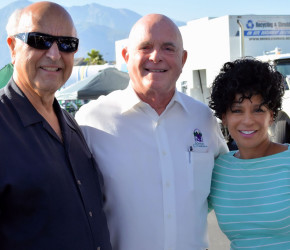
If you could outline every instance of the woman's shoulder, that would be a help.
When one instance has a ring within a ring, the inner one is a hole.
[[[231,161],[235,160],[235,156],[234,156],[237,151],[238,150],[234,150],[230,151],[224,154],[219,155],[219,157],[215,160],[217,161],[226,160]]]

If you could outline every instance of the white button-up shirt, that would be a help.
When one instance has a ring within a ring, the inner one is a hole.
[[[105,207],[113,250],[188,250],[203,249],[207,247],[206,221],[208,209],[207,202],[214,159],[221,153],[227,152],[227,148],[216,121],[208,107],[201,103],[177,91],[165,110],[160,116],[147,104],[141,101],[130,86],[126,90],[114,92],[107,96],[91,102],[83,106],[77,114],[76,119],[82,127],[87,142],[98,163],[104,181]]]

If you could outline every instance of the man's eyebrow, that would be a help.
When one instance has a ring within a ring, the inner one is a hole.
[[[163,46],[167,46],[178,47],[174,44],[176,43],[170,42],[167,42],[163,43]]]
[[[138,47],[147,46],[153,44],[149,42],[143,42],[141,43],[140,43]]]
[[[171,42],[165,42],[161,45],[164,46],[171,46],[176,48],[177,47],[175,43]],[[139,44],[139,47],[150,45],[152,45],[152,42],[143,42]]]

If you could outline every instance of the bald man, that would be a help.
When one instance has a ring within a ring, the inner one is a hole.
[[[102,196],[98,179],[97,167],[78,126],[73,118],[61,108],[53,94],[66,82],[72,71],[74,56],[78,48],[78,39],[72,19],[65,9],[59,5],[49,2],[38,2],[20,10],[16,10],[9,19],[7,26],[8,37],[7,42],[9,46],[14,70],[12,78],[4,89],[0,90],[0,148],[1,156],[0,179],[0,250],[97,250],[111,249],[106,219],[102,206]]]
[[[107,216],[112,245],[114,250],[184,250],[205,249],[207,245],[206,228],[207,208],[207,198],[210,188],[211,176],[214,160],[220,153],[227,152],[227,148],[216,121],[208,107],[181,93],[176,90],[176,83],[187,57],[187,53],[184,49],[181,35],[179,29],[168,17],[158,14],[150,14],[140,19],[133,27],[129,36],[128,46],[122,50],[122,54],[127,64],[130,77],[130,84],[126,90],[114,92],[107,96],[91,102],[81,108],[76,117],[84,133],[89,146],[97,160],[104,179],[105,209]]]

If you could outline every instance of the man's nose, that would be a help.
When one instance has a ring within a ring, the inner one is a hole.
[[[52,46],[48,49],[46,55],[50,58],[55,61],[55,60],[59,60],[61,56],[58,46],[56,42],[53,42]]]
[[[156,49],[155,49],[150,53],[150,57],[149,59],[155,63],[157,63],[161,61],[162,60],[162,56],[160,50]]]

